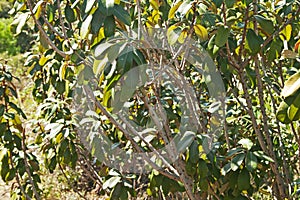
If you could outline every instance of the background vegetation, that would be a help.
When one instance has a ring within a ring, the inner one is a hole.
[[[1,1],[0,24],[0,52],[2,57],[0,68],[0,116],[1,176],[4,182],[11,183],[11,199],[32,199],[61,198],[56,190],[60,187],[77,194],[79,198],[92,198],[86,192],[93,191],[94,195],[114,199],[265,199],[297,199],[299,195],[300,144],[299,133],[300,104],[299,48],[299,19],[300,7],[298,1],[235,1],[231,0],[197,1],[146,0],[126,1],[111,0],[27,1],[18,0],[11,2]],[[162,147],[178,134],[184,118],[181,106],[175,96],[175,89],[169,87],[167,83],[146,85],[141,92],[135,92],[135,84],[121,88],[128,94],[134,93],[133,97],[127,95],[119,96],[113,87],[129,70],[143,64],[163,66],[172,63],[174,73],[181,75],[193,87],[197,97],[189,106],[200,105],[194,111],[192,120],[200,127],[192,134],[184,134],[182,146],[185,150],[172,165],[159,169],[159,159],[151,163],[151,174],[133,174],[111,168],[97,159],[104,153],[97,149],[91,154],[82,143],[77,127],[82,126],[82,121],[72,106],[76,91],[84,91],[88,85],[94,89],[90,95],[99,102],[83,121],[88,119],[91,127],[95,126],[100,132],[125,151],[145,152]],[[199,44],[195,49],[207,51],[217,67],[225,86],[226,98],[219,101],[210,94],[205,76],[198,71],[196,66],[186,60],[182,50],[174,47],[178,44],[184,47],[190,37]],[[126,129],[131,123],[125,120],[112,120],[111,111],[118,109],[113,99],[129,103],[130,120],[140,126],[148,126],[151,122],[149,105],[163,108],[166,112],[159,112],[165,126],[154,136],[147,132],[148,140],[130,140],[133,130]],[[140,37],[141,32],[151,35],[154,28],[166,30],[167,39],[162,44],[171,51],[162,52],[154,48],[145,50],[137,44],[133,45],[136,40],[153,48],[153,41],[145,37]],[[223,124],[209,151],[205,151],[205,138],[211,127]],[[212,116],[220,114],[219,110],[224,111],[226,117],[222,122]],[[53,174],[54,180],[49,180],[49,173]],[[125,33],[129,33],[125,39],[120,36]],[[132,39],[136,30],[137,40]]]

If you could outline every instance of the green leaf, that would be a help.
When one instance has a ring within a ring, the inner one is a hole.
[[[242,148],[238,147],[236,148],[230,149],[227,154],[227,157],[231,157],[232,155],[239,154],[239,153],[244,151]]]
[[[120,182],[121,178],[122,177],[116,176],[114,177],[112,177],[106,181],[104,183],[102,187],[104,190],[108,188],[113,188]]]
[[[104,21],[104,33],[106,37],[109,37],[114,35],[116,26],[114,16],[112,15],[107,17],[106,17]]]
[[[5,106],[2,104],[0,104],[0,117],[2,117],[4,113],[5,109]]]
[[[115,5],[113,9],[113,15],[115,15],[120,21],[129,26],[131,25],[131,19],[129,14],[123,7],[119,5]]]
[[[203,159],[200,159],[198,163],[198,173],[201,179],[207,177],[208,175],[209,170],[206,163]]]
[[[282,101],[279,106],[278,110],[276,114],[277,119],[281,122],[285,124],[289,124],[291,122],[290,118],[289,118],[287,113],[289,106],[289,105],[286,101]]]
[[[224,26],[220,26],[218,30],[215,38],[215,44],[220,47],[224,46],[228,39],[230,33],[230,29],[226,27],[226,29]]]
[[[299,93],[294,100],[288,109],[287,112],[289,119],[293,121],[299,120],[300,116],[300,93]]]
[[[249,45],[250,51],[252,54],[256,54],[260,51],[260,47],[263,42],[263,41],[262,37],[258,35],[251,29],[249,29],[246,36],[248,47]]]
[[[75,10],[71,8],[72,7],[67,4],[65,8],[65,14],[66,20],[70,23],[75,22],[73,21],[77,21],[76,20]]]
[[[87,36],[89,32],[91,23],[93,17],[92,15],[88,15],[88,16],[83,22],[80,29],[80,35],[81,39],[85,39]]]
[[[123,74],[130,70],[133,66],[133,50],[132,52],[131,47],[127,47],[119,54],[121,54],[117,59],[117,70],[122,74]]]
[[[285,83],[285,85],[281,93],[281,94],[283,97],[287,97],[293,95],[300,87],[300,72],[298,72],[296,73],[289,78]]]
[[[271,44],[270,47],[269,52],[268,50],[267,55],[268,61],[272,61],[277,58],[277,59],[281,56],[282,46],[283,46],[282,41],[281,42],[278,38],[277,40],[274,39]]]
[[[217,8],[220,8],[221,4],[222,6],[223,0],[213,0],[213,1]]]
[[[236,171],[241,165],[245,157],[245,154],[243,153],[239,153],[241,154],[238,154],[232,159],[230,164],[232,171]]]
[[[92,31],[94,34],[98,34],[98,33],[104,22],[105,17],[102,13],[99,8],[98,8],[93,15],[93,18],[91,23],[91,27]]]
[[[235,2],[235,0],[225,0],[226,7],[229,8],[233,7],[233,6]]]
[[[195,133],[190,131],[186,131],[183,136],[181,139],[180,137],[180,139],[176,146],[177,146],[178,152],[182,152],[183,151],[193,142],[195,135]]]
[[[221,174],[224,176],[229,172],[231,171],[231,163],[227,163],[224,167],[221,168]]]
[[[198,163],[200,157],[199,156],[198,142],[195,139],[190,146],[189,149],[189,160],[193,163],[195,164]]]
[[[1,176],[4,181],[5,181],[7,176],[9,172],[9,161],[7,153],[6,155],[4,155],[1,161]]]
[[[268,34],[272,34],[274,31],[274,26],[272,21],[265,18],[265,17],[258,15],[254,15],[255,18],[260,25],[262,29],[268,33]]]
[[[246,158],[245,162],[246,168],[249,170],[247,171],[251,171],[251,172],[257,168],[257,158],[252,152],[248,152]]]
[[[240,140],[239,139],[238,144],[239,144],[243,146],[245,148],[249,150],[252,148],[253,144],[253,143],[250,139],[246,138],[244,138]]]
[[[238,176],[238,189],[242,191],[244,190],[248,190],[250,187],[250,176],[249,172],[245,167],[240,173]]]
[[[57,81],[56,84],[55,88],[56,90],[59,94],[63,94],[65,92],[66,82],[67,81],[62,80],[64,81]]]
[[[188,175],[193,177],[195,174],[197,170],[196,165],[195,163],[192,163],[190,159],[189,159],[186,164],[185,167],[186,171]]]

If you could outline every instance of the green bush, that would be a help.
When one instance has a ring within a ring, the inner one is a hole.
[[[18,53],[21,47],[17,46],[17,41],[16,37],[14,37],[10,30],[10,25],[12,21],[11,19],[0,18],[0,53],[2,53],[6,52],[10,55],[14,55]]]

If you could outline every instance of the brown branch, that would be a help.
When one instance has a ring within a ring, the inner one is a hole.
[[[271,167],[272,170],[275,175],[276,179],[276,182],[279,190],[279,194],[282,198],[286,197],[286,196],[282,179],[280,174],[278,170],[279,167],[277,159],[273,149],[273,145],[271,137],[269,133],[270,128],[269,127],[268,122],[268,118],[267,116],[265,107],[263,90],[264,86],[263,86],[261,74],[260,75],[259,62],[257,56],[254,57],[255,70],[257,81],[258,96],[259,100],[260,108],[262,115],[263,125],[263,129],[264,131],[267,144],[268,155],[274,160],[274,163],[270,163]]]
[[[64,37],[62,38],[67,39],[67,35],[63,20],[62,20],[61,5],[60,0],[57,0],[58,15],[59,17],[60,24],[62,28],[62,33],[63,31]]]
[[[28,0],[27,3],[28,6],[32,17],[39,30],[41,34],[45,39],[49,45],[53,48],[53,50],[63,57],[64,58],[66,58],[67,54],[61,50],[59,49],[58,48],[52,41],[46,33],[41,24],[37,19],[34,14],[33,12],[32,3],[31,5],[31,0]]]
[[[242,62],[242,57],[244,49],[244,45],[246,37],[247,28],[248,20],[248,12],[249,7],[247,7],[245,12],[244,21],[244,25],[243,29],[241,42],[240,45],[238,58],[239,62]]]
[[[127,140],[130,141],[136,151],[140,152],[144,152],[142,148],[128,135],[130,135],[126,129],[114,119],[111,115],[95,98],[91,89],[86,86],[84,86],[84,90],[85,90],[87,96],[94,100],[94,102],[96,105],[100,110],[109,120],[112,124],[116,126],[119,130],[123,132]],[[179,177],[174,174],[172,174],[164,170],[163,170],[152,161],[151,160],[149,157],[145,156],[145,154],[142,154],[143,157],[151,166],[152,167],[158,171],[163,175],[173,180],[178,181],[179,181]],[[131,124],[126,124],[129,125]]]
[[[22,134],[22,148],[24,155],[24,159],[25,169],[28,176],[29,181],[32,186],[32,188],[34,195],[37,200],[41,199],[37,191],[35,184],[34,184],[32,176],[31,177],[30,167],[27,160],[26,146],[25,141],[26,139],[25,130],[23,127]]]
[[[280,140],[280,145],[279,147],[282,158],[283,164],[284,176],[286,180],[286,184],[290,184],[291,182],[291,178],[289,174],[288,166],[285,157],[286,159],[286,154],[285,154],[283,149],[284,145],[284,143],[282,143],[281,129],[280,127],[279,120],[275,117],[276,120],[277,132],[278,135]],[[271,98],[273,108],[273,112],[276,113],[277,113],[276,102],[273,94],[270,88],[271,87],[267,87],[268,92]],[[299,160],[300,162],[300,159]]]
[[[55,29],[46,18],[44,15],[41,15],[41,16],[43,19],[45,23],[52,32],[57,34],[60,38],[64,38],[64,36]]]

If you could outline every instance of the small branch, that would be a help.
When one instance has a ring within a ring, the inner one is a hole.
[[[25,169],[28,176],[29,181],[32,186],[32,188],[34,195],[37,200],[41,199],[37,191],[35,184],[31,175],[30,169],[27,159],[26,146],[25,141],[26,139],[25,130],[23,127],[22,136],[22,148],[24,155],[24,159]]]
[[[91,89],[86,86],[84,86],[84,91],[85,91],[87,96],[88,96],[95,101],[96,107],[98,107],[103,114],[107,117],[112,124],[116,126],[119,130],[123,132],[127,140],[130,141],[136,151],[140,152],[144,152],[140,146],[128,135],[130,135],[126,129],[114,119],[111,115],[95,98]],[[144,154],[142,154],[143,157],[151,166],[152,167],[158,171],[163,175],[173,180],[178,181],[180,180],[178,176],[175,175],[163,170],[152,161],[151,160],[151,159]]]
[[[59,49],[58,48],[52,41],[46,33],[39,21],[37,20],[33,12],[32,3],[31,5],[31,0],[28,0],[27,3],[28,6],[30,10],[31,15],[41,34],[45,39],[49,45],[53,48],[53,50],[63,57],[64,58],[66,58],[67,54]]]
[[[57,0],[58,13],[59,17],[60,24],[62,28],[62,33],[63,31],[64,37],[62,38],[67,39],[67,35],[63,20],[62,20],[61,5],[60,0]]]
[[[247,6],[245,13],[244,20],[244,25],[243,29],[241,42],[240,45],[238,59],[240,63],[242,60],[243,53],[244,49],[244,45],[246,37],[247,28],[248,20],[248,10],[249,12],[248,8],[249,9]]]
[[[64,36],[55,29],[49,22],[44,15],[41,15],[41,16],[43,19],[45,23],[52,32],[57,34],[60,38],[64,38]]]
[[[266,113],[264,100],[263,89],[264,87],[262,83],[262,78],[260,74],[258,59],[256,55],[254,58],[255,70],[257,81],[258,96],[259,100],[260,108],[262,115],[263,124],[263,128],[265,135],[267,143],[268,149],[267,147],[268,153],[274,161],[274,163],[270,163],[271,167],[272,170],[276,177],[276,182],[278,186],[279,191],[279,195],[283,198],[286,197],[283,182],[280,174],[278,170],[279,166],[278,167],[278,162],[275,154],[273,150],[273,145],[271,137],[269,133],[270,128],[269,127],[268,122],[268,118]]]
[[[248,89],[248,88],[243,70],[239,70],[238,72],[240,77],[240,79],[244,93],[248,109],[247,110],[252,122],[255,133],[257,135],[259,143],[264,153],[268,154],[268,151],[265,144],[263,136],[258,126],[256,119],[254,115],[253,107],[250,95]]]

